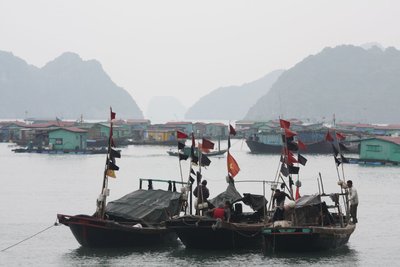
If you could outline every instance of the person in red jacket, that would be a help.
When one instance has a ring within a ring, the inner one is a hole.
[[[230,202],[226,200],[225,205],[221,204],[216,208],[212,209],[211,212],[213,218],[218,219],[225,220],[229,222],[230,218]]]

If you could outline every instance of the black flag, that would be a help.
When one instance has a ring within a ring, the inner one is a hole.
[[[190,172],[191,174],[196,175],[196,174],[192,168],[191,167]]]
[[[201,157],[201,165],[204,166],[208,166],[210,165],[211,161],[207,156],[203,154]]]
[[[113,170],[119,170],[119,167],[116,165],[111,161],[109,161],[108,164],[108,169]]]
[[[184,149],[185,145],[184,143],[178,142],[178,147],[179,151],[180,149]]]
[[[193,155],[192,157],[192,161],[191,162],[195,164],[198,164],[198,159],[199,161],[198,157]]]
[[[300,154],[298,154],[298,162],[304,166],[306,165],[307,159]]]
[[[289,173],[292,174],[297,174],[299,173],[299,169],[301,168],[294,166],[288,166]]]
[[[121,156],[120,151],[116,150],[115,150],[111,148],[110,151],[110,157],[113,158],[121,158]]]
[[[184,154],[179,153],[179,160],[187,160],[189,156]]]
[[[284,164],[282,164],[281,167],[280,171],[282,174],[283,175],[286,177],[289,175],[289,171],[288,170]]]

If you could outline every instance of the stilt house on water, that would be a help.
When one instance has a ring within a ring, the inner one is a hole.
[[[387,163],[400,164],[400,137],[396,137],[382,136],[383,137],[378,137],[367,139],[361,141],[360,152],[360,161],[373,162],[380,163],[382,164]]]

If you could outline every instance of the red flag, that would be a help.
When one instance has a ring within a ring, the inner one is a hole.
[[[297,135],[297,133],[292,131],[287,128],[284,128],[286,138],[289,138]]]
[[[300,197],[299,187],[296,187],[295,200],[299,199]]]
[[[235,136],[236,134],[236,132],[234,128],[232,127],[234,126],[229,125],[229,127],[230,135],[231,135]]]
[[[233,178],[239,173],[240,169],[238,164],[235,159],[231,156],[229,152],[228,151],[227,162],[228,172],[231,177]]]
[[[300,150],[306,150],[307,148],[307,147],[304,143],[299,140],[298,141],[298,146]]]
[[[203,147],[202,143],[198,143],[198,147],[201,151],[205,153],[209,153],[210,151],[210,149],[207,149]]]
[[[111,120],[115,119],[116,117],[116,113],[111,111]]]
[[[188,137],[189,136],[185,133],[180,131],[177,131],[177,138],[180,139],[187,139]]]
[[[331,142],[335,141],[334,140],[329,131],[328,131],[325,137],[325,140]]]
[[[345,135],[339,132],[336,132],[336,138],[339,140],[343,140],[347,137],[343,136]]]
[[[288,153],[287,157],[288,165],[293,165],[293,163],[298,163],[298,162],[291,152],[289,153]]]
[[[205,149],[214,149],[214,143],[207,139],[203,138],[202,141],[202,148]]]
[[[281,128],[288,129],[290,128],[290,122],[282,119],[280,119],[280,124]]]

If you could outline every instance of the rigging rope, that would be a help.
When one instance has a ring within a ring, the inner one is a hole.
[[[55,226],[57,226],[60,224],[56,221],[55,223],[48,227],[38,232],[37,233],[26,238],[21,241],[18,242],[0,251],[3,252],[7,250],[24,242],[44,232]]]

